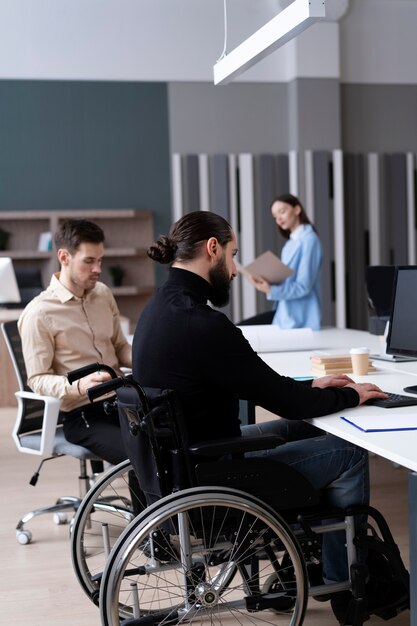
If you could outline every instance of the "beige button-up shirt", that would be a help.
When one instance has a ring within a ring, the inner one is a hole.
[[[77,297],[61,284],[58,273],[52,277],[49,287],[29,303],[19,318],[18,326],[22,341],[23,353],[27,371],[29,387],[35,392],[44,395],[50,395],[61,399],[61,410],[68,411],[88,403],[86,395],[80,395],[76,384],[70,385],[66,377],[67,372],[97,361],[110,366],[119,373],[119,366],[131,367],[131,348],[121,329],[118,307],[109,288],[100,282],[82,298]]]

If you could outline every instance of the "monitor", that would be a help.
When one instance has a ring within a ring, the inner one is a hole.
[[[386,350],[388,354],[397,355],[417,359],[417,266],[397,266],[395,274],[393,288],[393,297],[387,339],[387,345]],[[413,393],[417,393],[417,386],[407,387],[403,390]]]
[[[12,259],[8,257],[0,257],[0,304],[15,303],[21,302],[20,292],[18,286],[13,266]]]

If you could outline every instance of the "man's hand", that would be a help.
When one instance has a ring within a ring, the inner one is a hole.
[[[352,384],[345,385],[354,389],[359,395],[359,404],[362,404],[368,400],[375,398],[386,398],[387,394],[381,390],[378,386],[370,383],[352,383]]]
[[[333,387],[344,387],[350,383],[354,383],[353,379],[348,376],[344,374],[336,374],[324,376],[314,379],[311,386],[320,388]]]
[[[262,292],[266,294],[268,294],[270,290],[270,283],[265,279],[261,277],[255,277],[251,275],[247,275],[247,277],[249,281],[257,290]]]
[[[80,395],[86,395],[88,389],[99,384],[111,379],[110,373],[103,371],[99,372],[95,372],[78,380],[78,388]]]
[[[348,376],[344,374],[338,374],[325,376],[315,379],[312,383],[312,387],[324,388],[329,387],[352,387],[358,394],[360,399],[358,404],[362,404],[368,400],[375,398],[386,398],[387,394],[382,391],[378,386],[370,383],[356,383]]]

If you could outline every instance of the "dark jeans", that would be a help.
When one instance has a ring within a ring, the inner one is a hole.
[[[241,427],[242,436],[269,434],[278,434],[288,442],[271,450],[248,453],[248,456],[262,456],[272,458],[287,464],[296,469],[307,478],[315,489],[320,491],[324,502],[331,507],[343,508],[353,505],[369,505],[369,472],[367,451],[332,435],[326,434],[307,423],[300,421],[277,420]],[[348,575],[344,532],[333,532],[323,535],[323,555],[324,579],[329,582],[346,580]],[[366,518],[358,520],[361,526],[365,526]]]

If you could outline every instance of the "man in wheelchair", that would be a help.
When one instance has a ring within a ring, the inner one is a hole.
[[[328,376],[305,383],[277,374],[253,351],[241,332],[225,315],[208,305],[223,306],[228,302],[230,283],[236,275],[234,257],[237,252],[237,241],[231,227],[221,216],[208,212],[194,212],[186,215],[173,225],[168,236],[162,236],[148,249],[148,255],[155,261],[170,265],[169,277],[145,309],[137,325],[133,345],[133,379],[147,387],[174,390],[181,402],[188,444],[222,438],[270,434],[280,436],[281,444],[268,449],[251,451],[245,456],[279,462],[302,475],[320,496],[320,506],[344,511],[357,507],[355,537],[367,535],[366,524],[369,500],[369,480],[367,452],[352,444],[304,424],[300,420],[332,413],[361,404],[370,398],[384,397],[383,392],[373,384],[357,384],[345,375]],[[342,585],[340,591],[330,595],[333,611],[340,624],[360,624],[373,612],[378,613],[378,600],[368,598],[364,605],[363,596],[369,592],[369,573],[365,566],[361,574],[365,590],[361,582],[353,592]],[[352,579],[352,572],[348,572],[344,532],[329,532],[322,535],[319,544],[323,554],[320,576],[327,585]],[[239,399],[247,400],[283,418],[261,424],[241,427],[239,420]],[[408,606],[406,575],[398,585],[398,611]],[[396,596],[389,601],[392,611],[381,615],[386,619],[396,614]],[[358,555],[358,562],[367,560],[365,547]],[[271,474],[269,480],[272,487],[279,477]],[[388,577],[392,592],[392,578]]]

